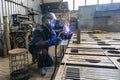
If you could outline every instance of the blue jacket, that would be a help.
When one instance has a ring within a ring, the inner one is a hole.
[[[48,40],[52,39],[51,38],[56,36],[56,33],[55,35],[54,30],[52,30],[46,26],[42,25],[43,26],[36,27],[36,28],[33,33],[33,37],[29,45],[29,51],[34,51],[32,50],[37,51],[40,49],[45,48],[48,50],[48,49],[50,45],[48,42]]]

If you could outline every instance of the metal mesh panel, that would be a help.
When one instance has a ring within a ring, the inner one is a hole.
[[[114,69],[104,68],[99,68],[89,67],[75,66],[68,66],[67,64],[65,68],[64,65],[61,65],[55,78],[55,80],[120,80],[120,75],[119,77],[120,71],[118,69]]]
[[[80,80],[80,75],[79,68],[72,68],[68,67],[66,71],[65,78],[67,80],[67,79],[70,80],[70,79],[73,80]]]

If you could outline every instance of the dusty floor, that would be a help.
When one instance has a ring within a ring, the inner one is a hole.
[[[120,33],[109,33],[107,34],[96,34],[92,35],[86,34],[82,34],[81,39],[81,44],[79,45],[74,45],[74,46],[78,47],[82,47],[83,48],[87,46],[87,48],[93,48],[91,47],[95,48],[93,47],[97,48],[108,47],[113,47],[119,49],[120,49],[120,36],[119,38]],[[53,72],[54,68],[52,67],[45,68],[47,69],[47,75],[45,76],[44,77],[39,74],[39,70],[37,69],[37,65],[35,64],[36,65],[32,65],[30,69],[33,74],[32,74],[30,79],[28,80],[50,80],[50,78]],[[4,58],[0,58],[0,80],[9,80],[9,73],[10,75],[9,66],[9,61],[8,57]],[[98,43],[95,43],[100,41],[95,41],[97,36],[97,40],[100,39],[102,41],[106,42],[108,44],[112,44],[108,46],[109,45],[105,46],[107,45],[101,45],[103,46],[96,44]],[[52,57],[54,56],[55,52],[55,48],[53,45],[51,48],[50,46],[49,52]],[[73,41],[71,40],[68,46],[68,47],[73,47],[73,45],[71,46],[71,45],[74,40],[73,38]],[[31,56],[29,53],[29,61],[31,64]],[[60,50],[58,46],[58,51],[57,51],[59,54]],[[93,46],[90,45],[95,45]],[[98,46],[95,46],[96,45]]]
[[[31,75],[30,79],[28,80],[50,80],[52,74],[54,70],[54,69],[53,65],[52,67],[46,67],[47,73],[45,76],[41,76],[39,73],[39,70],[37,68],[37,64],[35,64],[31,66],[30,69],[32,70],[30,70],[32,74]],[[0,80],[9,80],[10,76],[10,72],[9,63],[9,57],[3,58],[0,57]],[[50,46],[50,51],[49,51],[51,56],[53,57],[55,53],[54,50],[55,49],[53,45],[51,48]],[[29,63],[31,63],[31,54],[29,54]]]

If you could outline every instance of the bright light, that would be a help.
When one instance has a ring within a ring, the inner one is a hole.
[[[120,2],[120,0],[113,0],[114,3]]]
[[[75,0],[75,10],[78,10],[79,6],[84,6],[85,4],[85,0]]]
[[[71,31],[69,30],[69,26],[65,26],[67,32]]]
[[[68,4],[69,10],[73,10],[73,0],[63,0],[64,2],[68,2]]]
[[[111,0],[99,0],[99,4],[106,4],[111,3]]]
[[[97,4],[97,0],[87,0],[86,5],[96,5]]]

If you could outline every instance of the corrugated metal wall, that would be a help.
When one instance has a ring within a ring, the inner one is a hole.
[[[79,7],[78,16],[79,22],[79,26],[81,30],[97,30],[95,29],[100,30],[104,30],[110,32],[120,32],[120,3],[114,3],[110,4],[97,5],[87,6],[83,6]]]
[[[0,31],[3,30],[3,16],[8,16],[9,21],[10,25],[11,28],[12,20],[11,15],[14,14],[19,14],[17,13],[22,14],[27,14],[27,9],[26,9],[22,6],[9,2],[8,2],[4,0],[0,0]],[[34,8],[33,9],[38,11],[41,12],[40,6],[41,0],[11,0],[17,3],[22,4],[30,8]],[[35,22],[37,22],[41,20],[38,16],[41,16],[41,14],[37,15],[36,14]]]
[[[3,25],[4,25],[3,22],[3,16],[7,16],[8,18],[10,27],[12,27],[12,16],[10,15],[15,14],[19,14],[17,13],[22,14],[26,14],[27,16],[27,9],[24,9],[26,8],[20,5],[15,4],[10,2],[8,2],[4,0],[0,0],[0,51],[1,49],[1,42],[3,39],[3,35],[2,37],[3,33],[3,28],[4,30]],[[41,12],[40,5],[41,1],[42,0],[11,0],[9,1],[13,1],[19,4],[23,4],[23,5],[28,7],[29,8],[34,8],[32,9],[39,11],[37,12]],[[34,22],[40,22],[41,20],[40,16],[41,18],[41,13],[38,15],[36,15],[34,20],[36,21]]]
[[[40,4],[42,4],[42,0],[27,0],[27,5],[29,8],[33,8],[35,10],[39,12],[41,12]],[[35,22],[41,22],[41,16],[42,18],[41,14],[37,15],[34,16]],[[25,0],[23,0],[23,1],[24,1]]]

